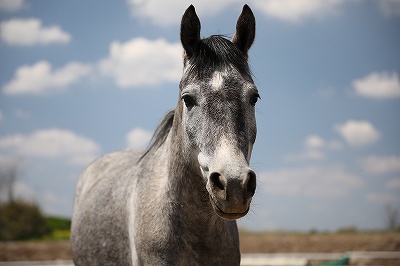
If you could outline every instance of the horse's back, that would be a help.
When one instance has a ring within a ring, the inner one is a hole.
[[[107,154],[97,159],[88,166],[81,175],[78,182],[75,198],[73,218],[72,217],[71,238],[74,261],[76,265],[120,265],[130,265],[132,260],[130,242],[129,229],[128,225],[131,218],[127,209],[130,206],[129,201],[135,188],[134,184],[137,168],[137,163],[141,155],[138,151],[130,150],[126,150]]]

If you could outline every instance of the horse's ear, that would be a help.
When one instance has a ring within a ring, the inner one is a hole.
[[[242,12],[238,19],[236,26],[236,31],[232,41],[242,51],[243,55],[247,58],[249,49],[253,43],[255,38],[255,32],[256,24],[254,15],[252,11],[248,5],[244,5]]]
[[[190,5],[185,12],[182,18],[181,25],[180,34],[181,42],[185,51],[187,56],[189,57],[193,56],[197,52],[199,48],[200,38],[200,27],[201,29],[200,21],[196,13],[193,5]]]

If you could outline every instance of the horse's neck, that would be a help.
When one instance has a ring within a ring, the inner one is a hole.
[[[182,136],[171,130],[170,134],[166,140],[165,145],[169,151],[168,162],[168,173],[167,188],[170,199],[180,205],[182,211],[186,218],[197,224],[196,226],[201,226],[201,222],[208,227],[210,224],[210,220],[217,220],[214,222],[222,221],[212,209],[210,202],[208,193],[206,189],[206,185],[201,174],[200,169],[196,162],[192,162],[189,155],[185,153],[185,149],[182,143]]]
[[[227,222],[218,217],[212,209],[206,187],[204,182],[199,174],[180,151],[179,147],[171,129],[170,133],[162,145],[145,159],[142,166],[143,175],[148,178],[140,179],[146,185],[152,185],[152,193],[145,193],[138,198],[144,201],[137,206],[147,206],[141,211],[146,212],[150,211],[153,220],[143,220],[142,226],[146,226],[151,228],[151,224],[156,228],[164,227],[163,232],[167,232],[164,236],[166,242],[171,249],[175,249],[179,247],[186,250],[192,250],[188,254],[202,254],[206,250],[212,250],[216,242],[224,242],[223,239],[227,237],[236,241],[237,235],[236,226],[234,222]],[[152,201],[154,205],[147,203]],[[177,250],[171,251],[172,252],[179,252]],[[148,181],[153,179],[153,183]],[[153,195],[157,195],[155,199]]]
[[[191,161],[187,152],[182,143],[182,136],[176,135],[171,130],[171,134],[168,137],[165,144],[168,148],[169,153],[168,160],[168,179],[169,189],[171,193],[171,196],[176,196],[178,200],[189,201],[196,200],[200,197],[208,197],[204,182],[201,175],[199,167],[196,167],[196,163]]]

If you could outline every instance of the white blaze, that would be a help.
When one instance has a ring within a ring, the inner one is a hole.
[[[223,84],[223,79],[224,73],[220,72],[221,71],[215,71],[211,80],[211,87],[215,90],[217,90],[221,88]]]

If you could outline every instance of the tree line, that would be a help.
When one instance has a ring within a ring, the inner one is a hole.
[[[53,217],[46,217],[38,204],[17,198],[15,194],[15,187],[19,173],[21,174],[22,165],[21,160],[5,158],[0,158],[0,241],[22,240],[35,239],[41,239],[49,236],[58,230],[63,230],[69,232],[70,225],[70,221],[71,220]]]

